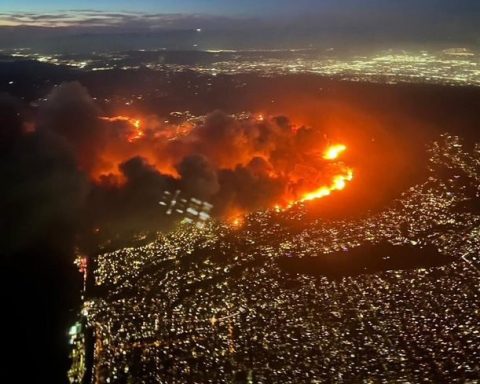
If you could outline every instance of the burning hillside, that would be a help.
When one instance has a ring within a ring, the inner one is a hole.
[[[231,115],[217,110],[203,117],[177,113],[163,118],[154,115],[126,114],[110,115],[103,113],[85,89],[77,83],[67,83],[55,88],[32,120],[19,123],[33,128],[20,133],[25,138],[41,138],[55,141],[49,148],[58,148],[74,162],[86,201],[86,223],[91,228],[113,227],[114,232],[167,226],[171,219],[162,218],[156,210],[163,193],[167,191],[181,191],[183,195],[207,201],[214,206],[212,214],[219,219],[228,219],[257,210],[275,208],[284,209],[296,203],[322,198],[344,189],[353,178],[353,169],[344,163],[348,150],[346,145],[330,141],[325,132],[320,129],[291,122],[287,117],[245,113]]]
[[[239,115],[228,115],[218,111],[209,115],[173,125],[168,121],[159,122],[159,119],[142,119],[122,116],[100,117],[111,139],[106,141],[93,167],[89,170],[92,180],[98,184],[112,183],[120,187],[129,180],[123,164],[135,157],[141,158],[142,165],[168,179],[188,194],[211,201],[223,208],[219,215],[228,214],[232,211],[241,212],[278,206],[285,207],[297,202],[318,199],[345,188],[347,184],[353,177],[353,170],[341,161],[342,153],[348,149],[344,144],[330,144],[323,133],[314,128],[294,125],[285,117],[243,114]]]

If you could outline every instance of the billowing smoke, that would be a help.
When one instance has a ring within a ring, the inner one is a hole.
[[[38,122],[38,130],[50,132],[65,141],[80,168],[87,171],[92,170],[107,140],[107,132],[103,124],[99,119],[100,114],[99,110],[85,88],[75,81],[71,83],[66,83],[56,88],[51,92],[46,101],[39,111]]]
[[[219,191],[220,187],[218,180],[217,170],[213,167],[205,156],[197,154],[185,156],[176,168],[180,177],[180,188],[186,193],[202,199],[208,199],[215,195]]]
[[[12,248],[18,247],[32,239],[47,238],[58,231],[69,231],[70,235],[108,230],[110,234],[168,228],[172,219],[161,214],[158,204],[165,191],[181,191],[183,195],[207,201],[214,205],[213,214],[220,218],[229,218],[240,213],[281,205],[285,206],[323,185],[331,185],[333,176],[343,172],[345,167],[341,162],[324,160],[322,154],[328,144],[321,130],[293,125],[285,116],[269,117],[246,114],[232,116],[218,111],[202,117],[185,119],[173,123],[153,116],[105,116],[83,86],[74,82],[56,86],[38,110],[30,112],[17,101],[5,96],[0,100],[2,105],[1,124],[1,178],[8,181],[2,191],[2,241]]]
[[[1,131],[0,146],[0,178],[2,182],[0,205],[1,214],[0,229],[1,249],[8,252],[27,247],[33,243],[42,242],[51,243],[63,247],[69,247],[81,221],[83,206],[88,194],[89,185],[88,178],[79,171],[75,153],[66,140],[52,129],[32,130],[33,122],[29,120],[26,109],[18,102],[4,96],[0,100]],[[57,121],[52,117],[52,123]]]

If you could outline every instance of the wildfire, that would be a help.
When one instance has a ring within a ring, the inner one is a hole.
[[[308,201],[317,199],[325,197],[329,195],[334,191],[338,191],[343,190],[346,186],[347,182],[353,179],[353,170],[348,168],[345,174],[337,175],[334,177],[330,186],[323,186],[316,190],[312,192],[307,193],[303,195],[300,201]]]
[[[341,144],[336,144],[338,145],[333,145],[331,146],[324,152],[323,157],[326,160],[334,160],[338,158],[340,154],[344,152],[347,148],[345,145]]]
[[[242,228],[245,223],[245,212],[239,211],[235,211],[235,213],[232,213],[230,217],[226,220],[226,222],[230,227],[234,229],[238,229]]]
[[[142,119],[124,115],[99,117],[103,121],[122,124],[113,124],[111,128],[118,129],[121,134],[116,136],[117,141],[109,142],[107,147],[103,149],[101,160],[91,172],[93,180],[101,180],[121,185],[125,179],[118,165],[136,156],[142,157],[161,174],[170,176],[181,183],[183,175],[178,173],[177,165],[187,156],[197,152],[208,158],[208,168],[217,176],[216,172],[228,170],[231,177],[240,180],[246,175],[252,175],[253,182],[265,181],[266,191],[273,188],[269,184],[283,184],[268,205],[277,212],[281,212],[297,203],[324,198],[336,191],[344,190],[353,178],[353,170],[345,165],[340,158],[347,149],[346,145],[338,142],[323,148],[319,147],[322,137],[312,134],[313,130],[293,124],[286,130],[277,128],[278,121],[259,113],[254,115],[252,121],[227,122],[236,126],[233,130],[215,126],[215,130],[225,130],[224,135],[219,140],[213,133],[214,129],[204,129],[205,124],[219,124],[214,120],[190,120],[177,124],[146,117]],[[249,210],[233,204],[226,211],[224,219],[233,228],[242,228],[244,224],[244,215]],[[274,154],[278,157],[276,149],[288,146],[286,152],[305,151],[295,164],[289,164],[289,159],[272,157]],[[299,132],[312,135],[312,140],[297,145],[297,140],[285,140],[286,135],[293,139]],[[187,176],[191,178],[197,177],[190,172]],[[238,195],[250,192],[236,191]],[[262,145],[258,145],[257,140],[262,140]]]
[[[139,139],[143,137],[144,135],[144,131],[142,130],[142,126],[141,121],[137,119],[133,121],[133,124],[132,124],[135,129],[134,133],[130,136],[128,140],[131,142]]]
[[[334,191],[339,191],[345,189],[347,182],[353,181],[353,169],[346,167],[343,173],[334,176],[330,185],[320,187],[313,191],[306,193],[298,200],[302,202],[309,201],[325,197],[330,195]],[[329,147],[325,150],[323,154],[323,158],[327,160],[335,160],[348,148],[343,144],[337,144]]]
[[[128,135],[127,140],[131,143],[143,137],[145,133],[142,127],[142,121],[139,119],[132,118],[125,116],[121,116],[105,117],[100,117],[102,120],[110,122],[125,122],[129,123],[132,129],[131,133]]]

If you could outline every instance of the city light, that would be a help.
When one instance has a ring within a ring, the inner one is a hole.
[[[444,377],[460,372],[467,377],[473,377],[476,361],[475,343],[459,344],[459,340],[473,340],[476,323],[475,290],[470,289],[472,282],[478,280],[480,240],[479,231],[480,217],[473,213],[455,210],[463,199],[466,179],[442,177],[441,169],[447,167],[460,175],[470,174],[471,182],[478,186],[480,179],[480,145],[472,155],[466,155],[458,138],[447,135],[432,145],[428,181],[414,186],[383,211],[372,213],[358,220],[306,219],[307,206],[298,204],[288,210],[260,211],[243,217],[242,225],[225,225],[212,221],[202,229],[190,226],[181,226],[171,233],[159,236],[158,240],[139,247],[121,249],[97,256],[94,284],[102,294],[90,297],[85,303],[88,324],[95,332],[94,367],[102,367],[105,376],[113,380],[133,368],[148,382],[173,379],[187,382],[202,376],[205,382],[234,377],[228,367],[255,377],[260,381],[298,382],[308,377],[327,378],[333,368],[346,380],[382,378],[385,382],[392,382],[400,374],[387,370],[374,371],[372,364],[396,364],[402,377],[425,378],[425,371],[417,369],[419,360],[442,368],[435,374]],[[378,248],[383,256],[382,243],[388,243],[388,256],[381,259],[385,269],[378,272],[361,267],[364,260],[350,261],[359,265],[359,273],[349,274],[350,264],[339,260],[338,270],[320,273],[312,267],[292,274],[281,266],[286,259],[298,264],[315,258],[328,264],[329,256],[346,257],[365,243]],[[406,258],[407,249],[420,253],[414,257],[451,258],[456,261],[421,268],[394,268]],[[349,172],[333,180],[332,187],[341,189],[353,174]],[[434,256],[419,254],[427,247],[436,251]],[[452,357],[451,348],[455,348],[455,365],[448,364]],[[140,361],[134,358],[140,346],[143,353]],[[398,248],[398,260],[392,261],[392,251]],[[432,353],[425,355],[425,340]],[[186,365],[185,356],[195,362]],[[440,330],[449,329],[448,338]],[[275,365],[268,365],[268,361],[280,361]],[[317,193],[327,194],[328,188]]]

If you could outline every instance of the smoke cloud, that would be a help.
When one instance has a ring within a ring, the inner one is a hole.
[[[321,130],[293,125],[286,116],[266,117],[259,115],[229,115],[217,110],[203,117],[171,123],[157,117],[105,116],[82,85],[74,81],[55,87],[38,110],[32,111],[8,96],[1,96],[1,178],[8,181],[2,191],[2,243],[12,250],[41,238],[46,239],[59,231],[68,231],[70,240],[75,234],[102,231],[117,234],[154,229],[167,229],[172,223],[172,218],[161,213],[158,205],[165,191],[181,191],[184,196],[208,201],[214,205],[213,214],[219,218],[227,218],[250,211],[288,204],[321,185],[328,184],[332,176],[345,168],[341,162],[326,161],[321,157],[327,142]]]
[[[0,224],[0,248],[8,253],[40,241],[55,244],[63,248],[69,247],[80,223],[81,211],[88,193],[89,184],[86,176],[79,171],[75,157],[65,140],[53,130],[45,129],[29,132],[32,123],[28,121],[27,112],[19,102],[4,96],[0,98],[0,110],[2,133],[0,145],[1,150],[0,165],[0,177],[2,181],[0,208],[2,212]]]

